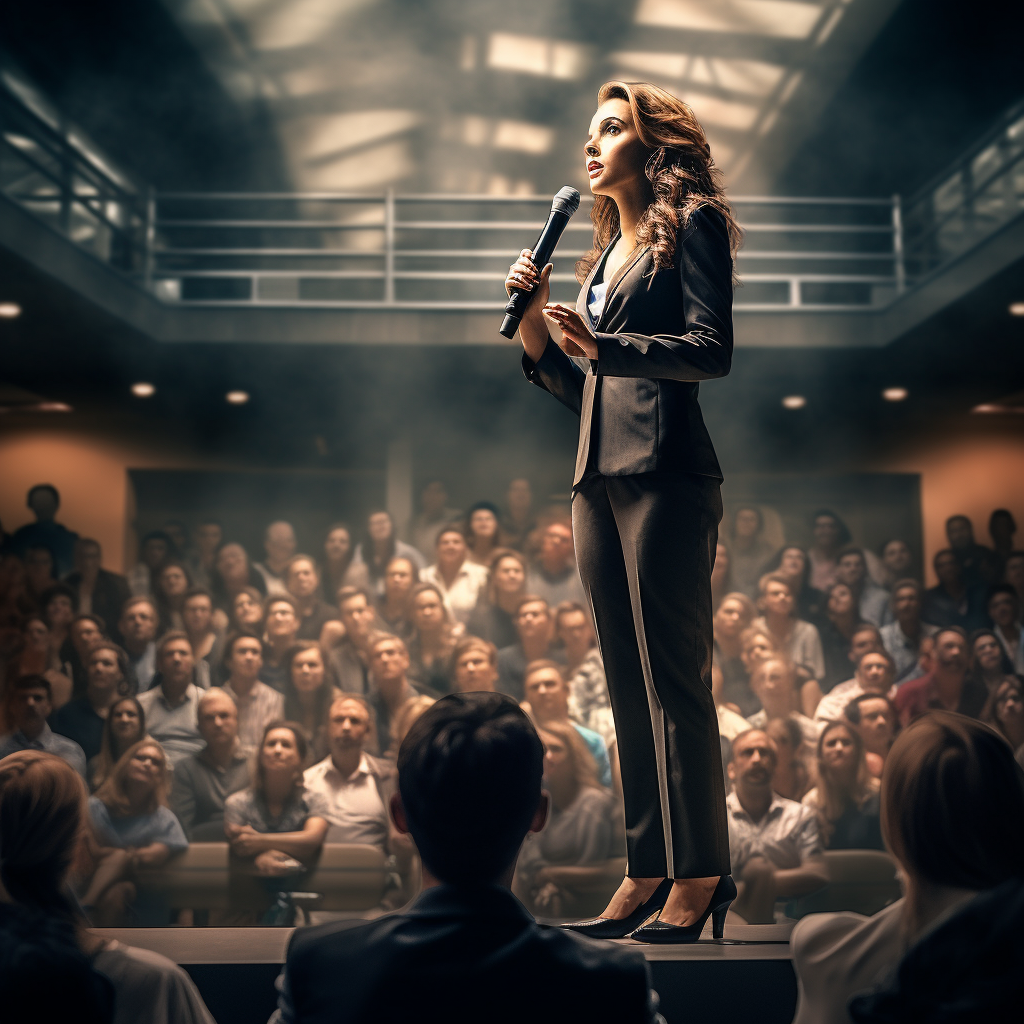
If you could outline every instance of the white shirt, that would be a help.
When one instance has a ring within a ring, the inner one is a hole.
[[[763,857],[777,869],[794,869],[811,859],[823,857],[823,850],[816,816],[812,809],[792,800],[773,794],[771,803],[763,818],[756,823],[742,806],[736,793],[732,791],[727,798],[727,804],[731,862],[734,874],[738,874],[751,859],[757,856]]]
[[[815,713],[815,720],[820,722],[838,721],[845,722],[845,710],[849,703],[867,692],[855,678],[838,684],[827,694],[821,699]],[[891,700],[895,697],[895,686],[887,693]]]
[[[432,583],[440,590],[446,606],[457,620],[465,624],[476,606],[479,594],[486,586],[489,574],[487,568],[472,562],[467,559],[461,566],[451,587],[447,586],[437,564],[431,565],[420,573],[421,581]]]
[[[236,693],[228,681],[224,683],[223,688],[236,704],[238,727],[238,740],[241,751],[247,755],[253,754],[260,745],[265,727],[272,721],[284,719],[284,695],[262,682],[257,681],[247,696],[243,697]]]
[[[801,713],[793,711],[787,716],[797,722],[802,732],[804,742],[811,750],[815,749],[821,733],[825,727],[825,723],[809,719]],[[763,709],[750,716],[745,720],[749,728],[766,729],[768,722],[767,712]]]
[[[386,851],[388,836],[388,816],[367,758],[364,752],[356,770],[345,779],[336,768],[330,755],[314,766],[306,770],[303,777],[306,801],[311,815],[319,816],[343,831],[343,837],[331,841],[370,844]]]
[[[798,619],[793,622],[785,653],[793,664],[803,666],[812,671],[816,680],[824,679],[825,672],[824,657],[819,632],[813,624]],[[767,624],[763,616],[753,620],[752,627],[768,632]]]

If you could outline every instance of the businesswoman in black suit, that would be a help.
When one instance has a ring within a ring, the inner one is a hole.
[[[713,637],[711,579],[721,515],[721,471],[697,402],[698,382],[727,375],[731,365],[733,258],[741,236],[723,194],[703,131],[686,104],[653,85],[606,83],[583,148],[594,201],[594,246],[576,268],[583,285],[575,308],[548,303],[551,264],[537,271],[526,249],[510,270],[505,287],[537,291],[520,325],[525,375],[582,418],[573,490],[573,526],[580,573],[594,610],[620,749],[628,851],[627,876],[599,919],[570,926],[601,938],[625,935],[661,908],[660,920],[632,932],[635,938],[663,942],[695,941],[710,914],[718,935],[733,894],[720,743],[710,681]]]

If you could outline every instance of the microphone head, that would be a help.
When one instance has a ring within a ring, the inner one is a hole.
[[[560,212],[570,217],[576,213],[579,207],[581,199],[580,194],[575,188],[568,186],[564,186],[556,194],[552,202],[551,212]]]

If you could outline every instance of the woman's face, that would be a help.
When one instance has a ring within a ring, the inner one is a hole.
[[[351,548],[351,540],[348,529],[336,528],[329,532],[326,538],[324,548],[326,559],[331,562],[340,562],[346,558]]]
[[[75,614],[71,599],[65,594],[56,594],[45,607],[45,612],[50,627],[65,627],[69,625]]]
[[[741,601],[730,598],[723,601],[714,615],[714,631],[717,636],[731,638],[735,637],[750,623],[746,621],[746,611]]]
[[[155,786],[161,777],[165,769],[165,758],[158,748],[146,745],[137,750],[128,762],[127,777],[129,781],[145,784],[151,787]]]
[[[826,767],[837,773],[851,770],[854,766],[855,752],[855,742],[845,727],[831,729],[824,738],[822,746],[822,760]]]
[[[293,660],[291,666],[292,682],[297,692],[304,694],[308,694],[316,692],[324,682],[325,668],[321,654],[318,649],[311,649],[300,652]]]
[[[551,782],[562,781],[571,770],[571,764],[569,752],[565,743],[557,736],[541,731],[540,736],[544,747],[543,770],[544,778]]]
[[[478,509],[472,513],[469,524],[470,532],[475,538],[485,539],[489,540],[494,538],[498,531],[498,521],[494,513],[486,509]]]
[[[975,641],[973,651],[976,660],[982,671],[991,673],[999,670],[1002,662],[1002,649],[996,637],[990,634],[984,634]]]
[[[1005,725],[1011,725],[1019,727],[1024,720],[1024,697],[1020,688],[1012,684],[1004,684],[1000,689],[995,704],[995,709],[997,720]]]
[[[728,549],[724,543],[719,542],[716,547],[716,556],[712,574],[713,578],[718,579],[724,579],[728,572],[729,568],[729,554]]]
[[[401,599],[406,597],[414,585],[414,568],[411,562],[403,558],[393,560],[386,569],[384,579],[386,596],[392,599]]]
[[[250,595],[243,592],[236,596],[233,606],[236,622],[243,626],[256,626],[261,623],[263,615],[262,605]]]
[[[805,569],[806,561],[803,552],[798,548],[787,548],[783,552],[779,567],[779,572],[791,578],[796,579],[802,577]]]
[[[34,617],[26,623],[23,633],[26,644],[30,649],[39,652],[45,651],[49,641],[49,630],[45,622]]]
[[[737,538],[751,538],[757,534],[760,524],[759,518],[755,510],[751,509],[741,509],[736,512],[735,519],[735,534]]]
[[[444,610],[440,597],[433,590],[426,590],[417,595],[414,602],[413,616],[416,627],[422,631],[431,631],[436,629],[444,622]]]
[[[827,607],[829,613],[835,616],[841,616],[848,615],[853,609],[853,594],[849,587],[837,584],[833,586],[829,594]]]
[[[766,612],[780,616],[789,616],[793,613],[794,601],[790,587],[784,583],[777,581],[769,581],[766,586],[761,599],[761,606]]]
[[[518,559],[506,556],[498,561],[493,570],[496,589],[501,592],[510,594],[519,592],[525,584],[525,572],[522,565]]]
[[[385,512],[381,512],[372,514],[368,519],[368,532],[371,539],[375,542],[382,542],[387,540],[391,537],[392,531],[392,524],[390,516]]]
[[[126,745],[136,741],[140,738],[140,718],[139,713],[133,702],[126,701],[114,705],[110,713],[111,721],[111,732],[122,748]]]
[[[245,551],[239,544],[228,544],[223,547],[217,557],[216,564],[217,570],[226,583],[243,581],[248,579],[248,563]]]
[[[112,693],[123,679],[115,652],[107,648],[101,648],[92,652],[88,660],[87,676],[90,687],[96,688],[108,693]]]
[[[637,133],[629,103],[625,99],[611,98],[601,104],[592,119],[584,149],[584,159],[593,195],[612,196],[649,187],[644,171],[649,152]]]
[[[270,772],[297,771],[301,763],[296,739],[291,729],[287,728],[277,728],[270,731],[264,739],[260,754],[261,762],[264,770]]]
[[[741,659],[748,673],[752,673],[756,667],[772,655],[774,651],[770,638],[763,634],[758,633],[749,638],[744,645],[741,654]]]
[[[159,584],[165,596],[172,599],[183,596],[188,589],[188,579],[184,570],[179,566],[172,565],[167,567],[160,573]]]

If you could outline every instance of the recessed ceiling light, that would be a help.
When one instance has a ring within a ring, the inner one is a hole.
[[[34,410],[40,412],[50,412],[69,413],[73,411],[71,406],[65,403],[53,401],[45,401],[34,406]]]
[[[137,397],[144,398],[150,397],[155,394],[156,388],[152,383],[146,382],[138,382],[131,385],[131,393]]]
[[[19,304],[12,302],[0,302],[0,317],[5,318],[12,319],[20,316],[22,309]]]
[[[782,405],[787,409],[794,410],[802,408],[806,405],[806,400],[805,396],[799,395],[789,395],[782,398]]]
[[[882,397],[887,401],[896,402],[905,400],[908,396],[908,389],[901,387],[892,387],[882,390]]]
[[[250,396],[249,393],[241,390],[234,390],[228,392],[225,396],[227,402],[231,404],[241,405],[249,401]]]
[[[1024,302],[1015,302],[1010,304],[1009,309],[1010,314],[1016,316],[1024,316]]]

